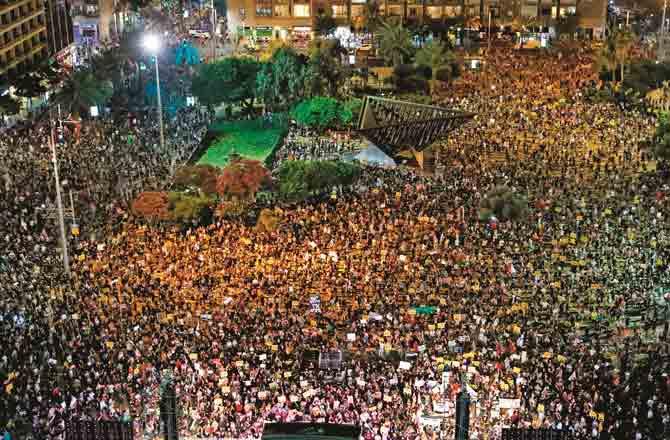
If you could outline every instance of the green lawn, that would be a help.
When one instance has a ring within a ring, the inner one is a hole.
[[[279,122],[273,123],[271,127],[264,126],[262,119],[256,120],[230,121],[217,121],[209,128],[216,134],[217,140],[212,143],[197,163],[202,164],[208,164],[223,167],[227,164],[229,153],[234,152],[245,158],[263,161],[270,155],[281,136],[283,131]]]

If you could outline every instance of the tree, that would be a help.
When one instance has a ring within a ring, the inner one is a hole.
[[[257,74],[261,65],[253,59],[245,57],[241,58],[229,57],[214,62],[201,65],[192,81],[191,89],[193,94],[204,104],[211,108],[223,103],[243,105],[248,111],[252,108],[255,97],[255,83]]]
[[[338,161],[307,161],[299,160],[297,161],[284,161],[280,167],[279,172],[280,183],[279,190],[281,196],[288,199],[302,199],[308,197],[310,194],[322,192],[331,188],[337,185],[350,185],[360,173],[360,168],[356,165],[350,163]]]
[[[19,76],[11,82],[12,85],[15,89],[14,94],[17,96],[23,97],[28,99],[28,106],[31,107],[32,99],[40,96],[47,92],[47,87],[43,84],[42,79],[35,71],[31,72],[27,72]]]
[[[371,33],[375,32],[381,23],[380,4],[379,0],[372,0],[365,2],[364,7],[363,14],[354,18],[354,26],[359,31],[364,29]]]
[[[595,62],[593,65],[597,72],[602,77],[607,78],[611,74],[611,80],[615,81],[616,76],[617,60],[613,40],[608,39],[603,46],[597,53]]]
[[[489,192],[482,200],[480,206],[480,219],[487,220],[494,216],[501,220],[517,220],[523,217],[526,213],[528,209],[528,202],[526,198],[514,192],[507,187],[503,186],[498,186]]]
[[[78,111],[82,110],[87,112],[92,106],[101,105],[110,99],[113,93],[113,87],[110,81],[98,79],[90,70],[77,70],[71,76],[67,78],[61,89],[55,96],[55,101],[63,105],[70,111]]]
[[[334,126],[339,121],[340,104],[335,98],[318,96],[311,99],[299,103],[292,112],[292,116],[298,124],[315,128],[319,130]]]
[[[333,34],[337,26],[335,21],[332,15],[332,10],[329,8],[319,8],[317,15],[315,19],[315,30],[318,35],[323,37],[328,36]]]
[[[202,214],[206,209],[211,207],[215,202],[214,198],[203,195],[194,196],[180,192],[171,192],[168,194],[169,202],[169,218],[174,221],[186,221],[200,218]]]
[[[269,61],[278,50],[283,49],[291,49],[291,45],[286,41],[282,39],[273,39],[267,46],[260,51],[259,56],[259,60],[263,62]]]
[[[167,193],[163,192],[146,191],[139,194],[137,198],[132,202],[131,209],[134,214],[150,220],[167,220],[169,217],[169,198]]]
[[[379,53],[387,64],[394,66],[400,65],[411,57],[413,49],[410,33],[400,24],[392,24],[384,21],[381,26],[381,30],[379,36]]]
[[[270,60],[262,64],[256,78],[256,95],[262,98],[266,106],[272,110],[286,110],[301,99],[306,94],[305,83],[308,71],[306,58],[297,54],[292,48],[283,48],[276,51]]]
[[[199,164],[195,165],[187,165],[180,168],[175,175],[175,184],[184,187],[195,187],[205,194],[216,194],[217,190],[217,179],[221,171],[218,167],[207,164]]]
[[[623,83],[624,77],[625,67],[628,60],[630,51],[633,46],[635,39],[633,33],[627,30],[616,30],[614,37],[615,54],[617,61],[620,66],[621,72],[620,78]]]
[[[318,39],[313,42],[310,48],[309,64],[308,65],[309,71],[307,77],[310,83],[310,91],[311,95],[327,95],[336,97],[339,96],[341,87],[350,74],[349,68],[342,63],[342,56],[347,52],[343,49],[338,40],[333,39],[329,40]]]
[[[645,95],[653,90],[668,87],[664,84],[670,76],[670,63],[660,63],[650,60],[643,60],[630,64],[624,83],[625,88],[634,90],[641,95]]]
[[[252,198],[257,191],[264,185],[271,181],[271,176],[269,172],[260,161],[245,159],[239,159],[232,162],[224,168],[222,173],[217,179],[217,192],[223,197],[227,197],[235,199],[247,199]]]
[[[342,105],[341,115],[340,117],[342,125],[348,125],[354,123],[357,119],[360,113],[362,106],[363,102],[360,98],[352,97],[345,101]]]
[[[91,61],[90,71],[101,81],[111,80],[113,84],[118,86],[121,82],[122,78],[121,64],[119,59],[114,50],[113,49],[104,51],[93,57]]]
[[[441,81],[449,83],[454,78],[460,74],[459,66],[456,61],[456,58],[452,52],[448,51],[445,45],[439,41],[433,40],[425,45],[417,52],[415,60],[416,64],[430,67],[432,72],[431,81],[431,90],[434,90],[436,81]]]
[[[330,97],[319,96],[300,102],[294,109],[291,114],[298,124],[322,130],[329,127],[349,125],[358,116],[363,101],[355,97],[343,102]]]
[[[0,95],[0,115],[14,115],[19,113],[21,106],[20,102],[8,94]]]

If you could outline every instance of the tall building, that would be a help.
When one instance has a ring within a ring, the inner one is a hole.
[[[73,34],[73,29],[68,0],[45,0],[45,17],[47,25],[47,40],[49,48],[49,53],[53,56],[57,56],[70,47],[70,44],[74,41]]]
[[[405,22],[439,23],[455,19],[479,18],[480,25],[486,26],[488,22],[489,12],[494,26],[503,26],[518,22],[526,22],[552,27],[558,16],[579,15],[580,11],[585,15],[585,20],[579,19],[579,26],[597,36],[600,29],[605,29],[607,0],[392,0],[378,0],[380,15],[388,17],[399,17]],[[294,39],[303,37],[312,33],[315,19],[320,12],[330,13],[342,29],[347,29],[362,21],[365,14],[366,0],[228,0],[227,11],[227,21],[229,31],[246,34],[253,34],[257,39],[284,38],[289,35]]]
[[[0,84],[5,84],[7,79],[17,76],[31,65],[48,58],[49,54],[45,13],[45,8],[41,0],[0,0]]]

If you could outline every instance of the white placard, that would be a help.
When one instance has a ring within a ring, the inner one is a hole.
[[[501,398],[500,400],[499,398],[499,407],[502,409],[519,409],[520,407],[520,399],[505,399]]]

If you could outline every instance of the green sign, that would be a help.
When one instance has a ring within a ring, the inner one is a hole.
[[[433,314],[437,312],[437,307],[433,306],[416,306],[412,308],[416,311],[417,316],[418,315],[429,315]]]

